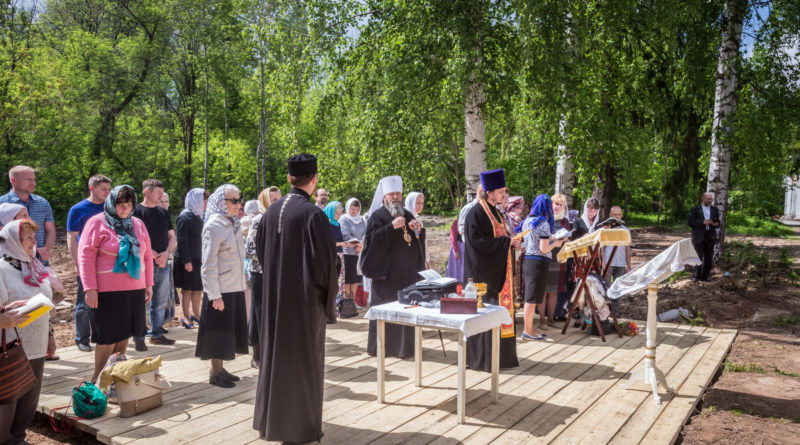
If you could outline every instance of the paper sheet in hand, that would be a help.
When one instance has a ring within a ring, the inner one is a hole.
[[[27,319],[21,323],[18,327],[23,328],[54,308],[54,305],[51,300],[42,294],[37,294],[37,295],[29,299],[26,304],[13,310],[21,314],[29,315]]]
[[[573,231],[565,229],[566,228],[561,228],[554,234],[554,238],[557,240],[563,239],[569,237],[573,232]]]
[[[520,239],[524,237],[525,236],[530,233],[530,230],[526,230],[521,233],[515,236],[513,239]]]
[[[458,282],[454,278],[442,277],[439,273],[432,269],[428,269],[423,271],[417,272],[425,279],[416,283],[419,285],[427,285],[446,286]]]

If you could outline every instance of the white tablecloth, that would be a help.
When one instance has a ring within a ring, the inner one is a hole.
[[[702,264],[690,239],[688,238],[677,242],[645,264],[614,280],[612,285],[607,292],[607,296],[612,299],[617,299],[623,296],[646,288],[651,283],[657,284],[669,278],[673,273],[684,270],[686,265],[698,265]]]
[[[462,331],[464,338],[487,331],[503,324],[510,324],[512,320],[506,308],[501,306],[486,304],[486,308],[479,308],[477,314],[441,314],[439,308],[432,308],[416,307],[404,309],[410,305],[393,302],[371,307],[364,317],[370,320],[383,320],[389,322],[399,322],[423,327],[451,329]]]

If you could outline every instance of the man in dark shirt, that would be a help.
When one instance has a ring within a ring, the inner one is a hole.
[[[111,181],[107,176],[97,174],[91,177],[88,182],[88,186],[90,194],[88,198],[81,201],[70,208],[67,219],[67,245],[74,263],[77,280],[77,289],[74,321],[75,319],[75,343],[81,351],[88,352],[92,350],[90,345],[91,327],[91,320],[89,308],[85,303],[85,295],[79,273],[78,246],[80,235],[87,221],[95,215],[104,211],[104,203],[111,189]]]
[[[143,221],[150,237],[154,264],[154,277],[153,295],[150,305],[149,314],[150,328],[148,332],[151,344],[164,345],[173,345],[175,341],[164,336],[163,326],[166,320],[169,303],[171,297],[168,258],[177,246],[177,239],[168,211],[158,205],[164,193],[164,185],[157,179],[148,179],[143,182],[144,201],[138,205],[132,214]],[[147,351],[143,338],[134,337],[136,351]]]

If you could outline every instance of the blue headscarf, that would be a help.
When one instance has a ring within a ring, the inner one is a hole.
[[[547,221],[549,225],[551,233],[554,233],[555,229],[554,215],[552,202],[548,194],[540,194],[535,199],[528,217],[533,217],[533,227],[537,227],[542,222]]]
[[[116,206],[118,197],[123,188],[129,188],[134,196],[132,205],[136,206],[137,198],[134,190],[131,186],[122,184],[113,188],[104,202],[104,216],[106,224],[116,233],[120,246],[116,262],[113,271],[115,273],[123,273],[127,272],[132,279],[139,279],[141,270],[140,251],[139,239],[137,239],[132,218],[132,211],[126,219],[122,219],[117,215]]]
[[[331,201],[324,207],[323,211],[328,218],[330,223],[335,226],[339,226],[338,222],[335,218],[335,212],[337,207],[341,207],[340,202],[336,201]]]

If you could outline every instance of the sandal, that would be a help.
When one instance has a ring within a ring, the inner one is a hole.
[[[52,354],[54,355],[47,355],[45,358],[46,361],[56,361],[60,359],[60,357],[56,354]]]
[[[182,324],[184,328],[189,329],[194,329],[194,325],[190,322],[188,322],[184,319],[182,317],[181,321],[181,325]]]
[[[190,321],[194,323],[200,324],[200,320],[198,319],[193,315],[190,316]]]

